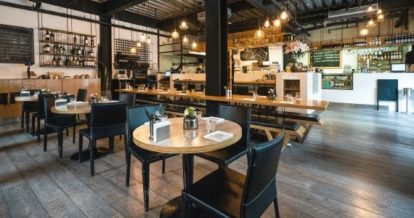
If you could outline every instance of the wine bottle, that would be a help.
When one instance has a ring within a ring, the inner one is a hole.
[[[82,53],[81,49],[80,48],[79,46],[77,49],[77,55],[81,55]]]
[[[55,40],[55,36],[53,32],[51,32],[50,35],[50,41],[54,42]]]
[[[94,39],[95,38],[91,37],[91,46],[94,46]]]
[[[57,61],[57,66],[62,66],[63,65],[61,56],[58,56]]]
[[[88,45],[89,41],[88,42],[88,38],[89,37],[85,36],[84,41],[84,45]]]
[[[60,44],[59,50],[59,54],[64,54],[64,47],[61,45]]]
[[[45,36],[45,41],[49,41],[50,39],[50,35],[48,30],[47,29]]]
[[[74,35],[73,40],[73,44],[77,44],[77,39],[76,35]]]
[[[71,64],[70,58],[68,57],[66,57],[65,66],[70,66]]]
[[[56,66],[57,62],[55,61],[57,61],[54,55],[52,61],[52,66]]]
[[[59,49],[57,45],[55,44],[54,43],[53,50],[53,54],[55,54],[59,53]]]
[[[45,44],[43,47],[43,52],[46,53],[50,53],[51,48],[50,48],[49,44]]]

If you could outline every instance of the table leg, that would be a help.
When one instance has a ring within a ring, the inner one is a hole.
[[[192,185],[193,181],[193,174],[194,158],[193,154],[184,154],[182,155],[183,165],[183,181],[184,189],[185,189]]]

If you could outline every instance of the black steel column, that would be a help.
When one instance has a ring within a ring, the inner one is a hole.
[[[227,40],[227,0],[206,0],[205,4],[206,16],[206,95],[221,96],[225,95],[224,85],[225,87],[229,81],[228,72],[228,63]],[[217,104],[213,102],[207,102],[207,114],[215,114]]]
[[[112,77],[112,32],[111,27],[110,25],[106,25],[101,23],[100,26],[100,38],[98,50],[98,71],[101,77],[105,75],[102,74],[105,72],[105,67],[107,71],[109,74],[110,72],[110,77]],[[100,16],[100,21],[106,23],[111,23],[111,17],[109,16]],[[109,82],[108,87],[109,85],[110,88],[112,79],[106,82]],[[103,90],[107,87],[101,87],[102,91]],[[102,81],[102,77],[101,80]],[[102,86],[102,82],[101,83]]]

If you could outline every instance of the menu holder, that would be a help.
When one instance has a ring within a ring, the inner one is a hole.
[[[232,138],[234,134],[222,131],[216,131],[205,135],[204,134],[204,138],[207,139],[217,142],[222,142]]]
[[[67,109],[68,105],[68,103],[66,99],[56,99],[55,102],[55,108],[58,109],[63,110]]]
[[[170,127],[171,123],[168,121],[162,121],[154,123],[153,128],[153,132],[152,141],[157,142],[159,142],[167,139],[170,138]]]
[[[23,90],[20,92],[20,96],[23,97],[29,97],[30,95],[30,91]]]

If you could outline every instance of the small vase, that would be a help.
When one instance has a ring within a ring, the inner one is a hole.
[[[198,129],[198,120],[196,116],[190,116],[188,115],[184,117],[183,128],[186,130],[194,130]]]

